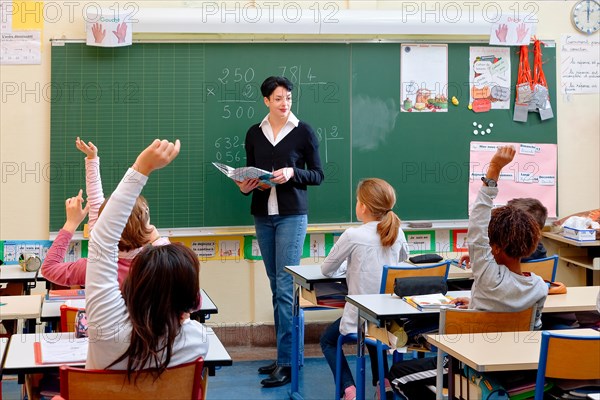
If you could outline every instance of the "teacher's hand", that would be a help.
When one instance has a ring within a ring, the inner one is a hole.
[[[243,193],[248,193],[258,187],[260,182],[258,179],[246,179],[245,181],[239,182],[234,180],[234,181],[238,186]]]
[[[281,184],[286,182],[294,176],[294,169],[289,167],[287,168],[282,168],[273,172],[273,178],[269,179],[276,184]]]

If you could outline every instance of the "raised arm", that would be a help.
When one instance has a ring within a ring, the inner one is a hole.
[[[90,204],[88,223],[88,228],[90,233],[93,228],[98,218],[99,210],[105,199],[103,192],[100,170],[99,160],[97,147],[91,142],[86,143],[77,136],[76,143],[76,147],[86,155],[85,161],[86,179],[86,186],[87,204]]]
[[[80,259],[74,262],[63,262],[74,232],[81,223],[87,214],[90,207],[88,202],[84,208],[83,204],[82,189],[77,196],[70,198],[65,201],[67,220],[54,241],[47,254],[41,267],[43,276],[48,280],[56,284],[64,286],[79,285],[85,284],[86,258]]]

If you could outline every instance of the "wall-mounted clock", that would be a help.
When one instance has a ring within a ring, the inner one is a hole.
[[[581,0],[576,3],[571,12],[571,18],[574,25],[579,31],[585,34],[592,34],[600,29],[600,0]]]

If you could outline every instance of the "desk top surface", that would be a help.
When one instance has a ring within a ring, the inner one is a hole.
[[[542,236],[550,239],[569,244],[574,246],[581,247],[600,247],[600,240],[590,241],[578,241],[565,237],[560,234],[552,232],[542,232]]]
[[[2,265],[0,268],[0,282],[32,282],[36,280],[36,272],[29,272],[23,271],[20,265]],[[38,280],[42,281],[46,279],[42,276],[42,274],[40,270],[37,277],[37,281]]]
[[[342,275],[334,277],[327,277],[321,273],[321,265],[317,264],[312,265],[286,266],[285,270],[293,276],[296,281],[304,286],[306,284],[313,284],[319,282],[336,282],[345,280],[345,275]],[[468,279],[472,278],[472,269],[463,269],[451,264],[448,276],[448,280],[459,279]],[[405,263],[400,263],[399,265],[410,267],[415,267],[415,264]]]
[[[457,335],[426,335],[428,341],[458,360],[465,363],[474,369],[481,372],[490,371],[525,370],[537,370],[541,344],[541,331],[533,331],[531,332],[512,332]],[[566,335],[581,336],[600,336],[600,332],[592,329],[574,329],[570,330],[549,331]]]
[[[413,314],[436,313],[440,311],[437,309],[425,310],[421,311],[410,305],[397,296],[388,294],[372,294],[368,295],[350,295],[346,296],[346,301],[358,307],[362,312],[375,318],[387,319],[400,317]],[[583,287],[569,287],[566,294],[548,296],[544,305],[543,312],[561,312],[592,311],[596,310],[597,298],[600,286],[585,286]],[[450,291],[446,294],[452,297],[470,297],[470,291]]]
[[[0,296],[0,320],[31,319],[40,317],[41,301],[41,295],[19,295],[17,296]]]
[[[3,373],[35,372],[37,370],[55,368],[63,364],[47,364],[41,365],[35,363],[34,350],[34,342],[45,340],[55,342],[58,340],[74,340],[74,333],[70,332],[65,333],[21,334],[16,334],[12,336],[6,350],[6,356],[3,368]],[[205,366],[225,366],[232,365],[232,361],[231,357],[217,336],[212,329],[207,327],[207,336],[209,340],[209,350],[205,360]],[[86,363],[74,363],[68,365],[80,366],[84,366]]]
[[[64,304],[64,301],[46,301],[45,299],[42,305],[41,316],[42,319],[53,319],[60,318],[60,306]],[[219,312],[217,307],[205,291],[201,289],[202,304],[201,305],[200,311],[206,314],[215,314]]]

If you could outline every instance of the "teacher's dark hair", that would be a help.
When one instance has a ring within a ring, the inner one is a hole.
[[[139,375],[139,371],[150,366],[156,369],[155,379],[166,369],[171,360],[174,342],[181,329],[181,314],[197,309],[199,305],[199,262],[195,253],[190,249],[177,243],[163,246],[147,246],[134,258],[128,275],[123,283],[122,294],[128,311],[132,329],[129,348],[107,368],[127,359],[127,372],[130,380],[133,373],[137,371],[136,380]]]
[[[272,93],[274,92],[277,87],[284,87],[290,93],[293,89],[293,85],[291,81],[284,77],[276,76],[271,76],[264,81],[261,86],[261,92],[264,97],[269,98]]]

